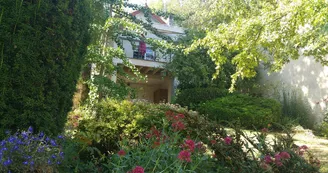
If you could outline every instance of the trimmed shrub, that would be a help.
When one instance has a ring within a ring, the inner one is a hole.
[[[72,106],[72,98],[80,72],[84,54],[89,41],[89,30],[90,14],[88,1],[84,0],[74,1],[61,0],[51,1],[22,1],[0,0],[0,120],[0,138],[4,137],[4,129],[10,129],[15,132],[18,129],[27,129],[30,125],[34,127],[36,131],[42,131],[49,135],[53,134],[57,134],[62,131],[67,118],[67,114],[70,110]]]
[[[206,114],[210,119],[218,121],[225,121],[230,122],[239,121],[242,127],[250,129],[257,128],[267,127],[270,123],[279,121],[281,116],[281,106],[279,102],[275,100],[266,98],[256,97],[251,96],[247,95],[240,94],[236,95],[231,95],[213,100],[202,104],[199,109],[200,113]]]
[[[176,103],[181,105],[182,106],[187,106],[191,108],[196,108],[198,104],[220,97],[226,96],[228,93],[228,91],[223,89],[217,88],[194,88],[190,89],[186,89],[181,91],[178,95],[176,101]]]

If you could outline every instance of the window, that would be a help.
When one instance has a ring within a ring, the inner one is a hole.
[[[147,46],[145,55],[144,59],[147,60],[151,60],[155,61],[155,57],[156,59],[155,54],[155,52],[150,48],[152,47],[148,47]]]

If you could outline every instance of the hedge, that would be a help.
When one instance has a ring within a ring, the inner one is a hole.
[[[0,112],[0,139],[6,129],[14,131],[18,129],[27,129],[28,126],[33,126],[36,131],[43,131],[48,134],[56,134],[62,131],[67,118],[67,114],[70,110],[72,105],[72,97],[75,91],[77,79],[78,79],[86,48],[89,42],[89,24],[91,20],[88,0],[83,0],[29,1],[0,0]]]
[[[228,91],[224,89],[218,88],[194,88],[190,89],[185,89],[180,92],[177,96],[176,103],[182,106],[187,106],[190,108],[196,108],[198,104],[220,97],[226,96],[228,93]]]
[[[267,126],[273,122],[279,122],[281,115],[282,110],[281,105],[277,100],[259,97],[255,97],[243,94],[238,94],[236,95],[231,95],[206,102],[200,105],[199,112],[207,115],[209,119],[222,122],[232,122],[239,121],[242,126],[246,128],[251,129],[255,128],[260,129]]]

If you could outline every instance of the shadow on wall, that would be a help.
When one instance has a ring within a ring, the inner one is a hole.
[[[260,70],[260,76],[261,74],[260,82],[263,87],[264,85],[263,95],[279,99],[284,104],[283,107],[285,107],[284,113],[289,114],[294,114],[291,118],[299,113],[302,118],[303,114],[299,109],[305,108],[310,110],[305,112],[307,112],[309,118],[313,123],[320,122],[323,118],[326,107],[326,101],[328,97],[328,67],[323,66],[317,62],[311,57],[300,56],[299,60],[292,60],[290,63],[286,64],[280,72],[270,73],[272,74],[268,75],[267,71],[263,66]],[[283,101],[285,98],[285,104]]]

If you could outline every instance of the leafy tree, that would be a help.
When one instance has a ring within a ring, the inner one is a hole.
[[[89,27],[90,17],[88,0],[72,1],[63,0],[51,1],[22,1],[0,0],[0,120],[0,137],[7,128],[12,130],[23,129],[27,129],[28,126],[33,126],[36,131],[42,130],[48,134],[56,134],[61,132],[66,121],[66,116],[72,105],[72,98],[80,71],[86,49],[89,42],[89,35],[88,31]]]
[[[198,47],[198,48],[187,54],[185,54],[184,49],[179,49],[175,52],[173,60],[167,65],[167,69],[175,75],[179,81],[178,87],[181,89],[197,88],[202,87],[215,87],[223,89],[227,89],[230,85],[230,76],[234,70],[234,66],[231,64],[226,64],[222,70],[219,77],[213,80],[213,75],[216,71],[215,69],[215,65],[211,58],[207,53],[208,49],[202,47]],[[180,38],[179,43],[180,47],[182,44],[184,47],[189,46],[192,44],[194,38],[201,38],[206,35],[202,32],[191,30],[186,31],[186,36]]]
[[[238,54],[232,58],[232,63],[236,65],[236,71],[232,76],[232,85],[230,89],[233,90],[238,78],[248,78],[256,76],[256,69],[261,61],[266,63],[273,72],[281,69],[283,65],[293,59],[297,59],[301,55],[311,56],[324,65],[328,65],[325,57],[328,52],[328,46],[327,42],[328,36],[328,4],[325,0],[309,1],[298,0],[294,1],[284,0],[279,1],[273,0],[253,0],[249,1],[239,0],[232,1],[217,1],[212,5],[211,9],[200,11],[194,14],[203,21],[207,21],[203,19],[211,19],[206,23],[204,22],[200,28],[206,30],[206,37],[195,41],[193,45],[188,51],[197,49],[199,45],[205,46],[208,50],[207,52],[215,62],[218,71],[222,68],[225,63],[229,62],[229,59],[223,55],[226,50],[230,52],[238,52]]]

